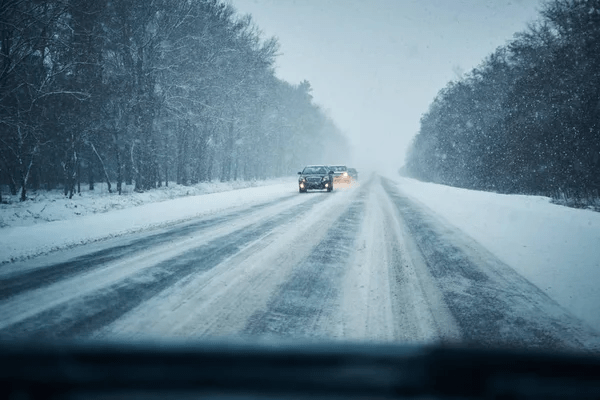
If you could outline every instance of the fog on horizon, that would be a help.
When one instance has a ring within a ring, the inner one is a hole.
[[[312,84],[314,100],[324,108],[348,137],[354,149],[354,162],[363,168],[396,169],[402,165],[407,147],[419,128],[419,120],[440,89],[476,66],[499,46],[506,44],[516,32],[526,29],[528,23],[534,21],[543,2],[539,0],[501,1],[481,0],[379,0],[368,2],[357,0],[340,1],[328,0],[228,0],[241,13],[249,13],[264,35],[278,37],[280,52],[276,62],[278,76],[292,83],[308,80]]]

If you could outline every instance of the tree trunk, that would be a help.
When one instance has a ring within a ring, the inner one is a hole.
[[[224,156],[223,172],[221,180],[224,181],[228,181],[231,179],[231,175],[233,167],[233,163],[234,135],[234,123],[233,118],[230,123],[228,135],[226,141],[225,158]]]
[[[169,172],[168,163],[165,163],[165,187],[168,187],[169,185]]]
[[[132,185],[133,183],[133,169],[134,167],[132,162],[132,158],[125,155],[125,181],[126,185]],[[133,142],[131,145],[132,149],[133,147]]]
[[[67,172],[66,168],[68,167],[64,166],[65,170],[63,171],[64,173],[64,184],[63,193],[65,197],[68,196],[69,190],[69,185],[70,185],[68,172]]]
[[[114,136],[115,150],[116,154],[117,172],[117,191],[120,196],[122,192],[122,168],[121,157],[119,147],[118,134],[115,133]]]
[[[81,192],[81,163],[79,159],[77,159],[77,170],[76,168],[77,174],[77,193],[80,194]]]
[[[27,199],[26,188],[26,179],[23,177],[22,176],[21,183],[21,190],[20,201],[22,202],[26,200]]]
[[[95,147],[91,142],[90,144],[91,148],[97,157],[103,170],[104,175],[108,190],[109,193],[112,193],[112,188],[108,172],[102,159]],[[117,168],[119,172],[118,173],[120,176],[120,159],[119,155],[118,146],[117,147]],[[93,188],[89,189],[93,191]],[[117,184],[119,185],[119,181]]]
[[[93,162],[91,158],[89,161],[88,159],[88,179],[89,191],[94,191],[95,189],[95,180],[94,173]]]
[[[12,174],[9,174],[9,187],[11,195],[15,196],[16,194],[17,196],[17,187],[16,183]]]
[[[162,187],[162,180],[160,176],[160,166],[158,162],[155,162],[156,180],[157,186],[158,188]]]
[[[211,147],[211,149],[209,149],[209,157],[207,170],[207,174],[208,182],[212,182],[213,167],[214,159],[214,151]]]
[[[22,202],[26,200],[27,198],[27,191],[26,187],[28,179],[29,171],[31,167],[33,160],[31,160],[29,167],[27,171],[21,170],[21,174],[20,178],[21,188],[20,201]]]
[[[140,156],[138,156],[138,165],[136,165],[136,161],[134,157],[135,151],[134,153],[136,141],[132,142],[132,143],[130,151],[130,157],[132,169],[132,174],[135,174],[134,187],[134,191],[142,191],[141,170],[140,172],[141,165],[139,161]],[[139,149],[138,152],[139,154]]]
[[[38,150],[38,145],[36,145],[33,150],[31,156],[29,163],[26,170],[21,169],[21,192],[20,201],[25,201],[27,198],[26,191],[26,187],[34,161],[34,158]],[[21,166],[22,164],[22,159],[21,161]]]
[[[7,169],[6,174],[9,180],[8,182],[9,186],[10,193],[13,197],[17,195],[17,190],[18,186],[15,180],[14,169],[11,168],[7,166]]]

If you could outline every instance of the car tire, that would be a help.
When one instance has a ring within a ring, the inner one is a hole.
[[[332,192],[333,191],[333,187],[331,186],[329,187],[327,187],[327,192]]]

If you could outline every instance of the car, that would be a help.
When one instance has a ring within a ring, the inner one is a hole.
[[[334,174],[334,184],[336,183],[347,184],[351,183],[351,178],[345,165],[332,165],[331,168]]]
[[[333,179],[334,171],[329,166],[323,165],[311,165],[305,167],[302,172],[298,172],[299,176],[298,182],[299,186],[299,193],[305,193],[308,189],[326,190],[329,192],[333,191],[334,183]]]
[[[358,180],[358,173],[356,169],[354,168],[348,168],[348,173],[354,180]]]

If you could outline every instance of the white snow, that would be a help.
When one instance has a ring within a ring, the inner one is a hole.
[[[122,196],[116,193],[116,183],[112,185],[113,193],[109,193],[105,183],[96,183],[94,191],[89,191],[87,185],[82,185],[80,194],[75,194],[72,199],[66,198],[61,190],[29,192],[27,201],[19,202],[19,196],[10,196],[3,192],[3,201],[9,204],[0,204],[0,228],[31,225],[39,223],[69,219],[80,216],[99,213],[182,197],[222,192],[251,187],[256,187],[296,181],[295,179],[287,177],[275,179],[255,181],[205,182],[190,186],[178,185],[171,181],[168,187],[162,187],[141,193],[135,193],[133,185],[123,185]]]
[[[52,193],[41,195],[34,200],[19,204],[3,204],[0,210],[5,226],[0,229],[0,264],[45,253],[51,251],[153,228],[236,207],[250,206],[296,193],[297,191],[295,178],[283,178],[277,180],[253,182],[246,183],[255,187],[233,190],[239,183],[204,185],[193,187],[175,187],[138,194],[133,193],[123,196],[114,194],[98,195],[87,193],[69,200]],[[37,207],[37,213],[47,215],[50,222],[36,223],[30,218],[16,219],[12,215],[31,215]],[[210,192],[211,190],[219,193],[188,195],[194,193]],[[165,199],[177,196],[186,196],[169,200]],[[72,211],[81,209],[81,213]]]
[[[221,262],[205,272],[193,275],[190,279],[180,281],[138,307],[97,333],[97,337],[171,337],[180,336],[191,337],[206,336],[231,338],[238,336],[252,314],[268,307],[268,301],[290,277],[296,267],[325,236],[330,228],[350,203],[356,192],[339,190],[332,195],[324,192],[325,201],[321,202],[302,218],[293,218],[246,245],[235,255]],[[299,195],[285,207],[290,210],[314,197],[310,195]],[[281,210],[270,208],[263,210],[265,214],[277,215]]]
[[[535,196],[507,195],[463,189],[417,181],[411,178],[394,178],[403,193],[430,208],[433,212],[476,240],[500,259],[542,290],[561,305],[596,329],[600,329],[600,213],[588,210],[577,209],[551,204],[549,198]]]
[[[85,302],[85,296],[103,289],[167,260],[173,260],[189,251],[204,245],[215,239],[239,230],[295,207],[308,200],[309,196],[298,196],[296,192],[290,201],[281,202],[239,217],[211,229],[191,232],[184,238],[153,245],[140,252],[135,252],[118,260],[67,278],[18,295],[0,303],[0,329],[40,313],[52,307],[68,302],[74,310],[77,303]],[[0,276],[10,276],[14,271],[14,267],[24,267],[18,263],[2,266]],[[245,189],[238,192],[245,192],[243,196],[250,199],[250,204],[260,197],[254,196]],[[152,317],[156,317],[157,310],[161,309],[160,304],[151,308]],[[214,197],[222,201],[223,193],[218,195],[208,195],[204,197]],[[173,328],[174,322],[160,322],[167,324],[168,328]],[[246,263],[240,263],[240,269],[246,269]],[[256,238],[257,242],[264,242],[264,238]],[[234,279],[230,278],[225,281],[230,284]],[[285,192],[289,194],[289,184]],[[129,210],[137,214],[137,210]],[[200,286],[194,286],[195,291]],[[200,307],[197,303],[193,307]],[[146,205],[138,208],[147,208]],[[174,312],[171,310],[167,315]],[[166,302],[165,306],[171,303]]]
[[[554,205],[548,198],[532,196],[506,195],[462,189],[427,183],[405,178],[393,177],[403,193],[430,209],[432,213],[471,237],[500,259],[542,290],[551,298],[596,329],[600,329],[600,213]],[[133,232],[142,231],[223,211],[246,207],[286,197],[298,193],[294,176],[280,180],[251,183],[260,186],[233,190],[237,184],[215,184],[211,187],[175,187],[138,194],[130,193],[124,196],[105,193],[85,193],[70,200],[65,199],[59,194],[40,194],[33,201],[1,205],[0,216],[5,225],[0,231],[0,264],[79,244],[92,242]],[[370,223],[369,242],[383,241],[386,237],[376,231],[376,223]],[[12,217],[16,214],[45,215],[49,222],[31,217]],[[383,215],[378,215],[374,220],[382,221]],[[210,192],[221,192],[199,195],[187,195]],[[309,198],[299,197],[298,201]]]
[[[350,340],[365,340],[382,342],[429,343],[440,341],[441,336],[423,290],[425,283],[421,281],[405,250],[406,246],[393,205],[380,184],[372,186],[368,194],[363,225],[357,237],[355,255],[352,260],[346,267],[343,284],[340,310],[337,314],[338,324],[344,332],[338,336]],[[397,270],[396,265],[402,265],[405,267]]]

